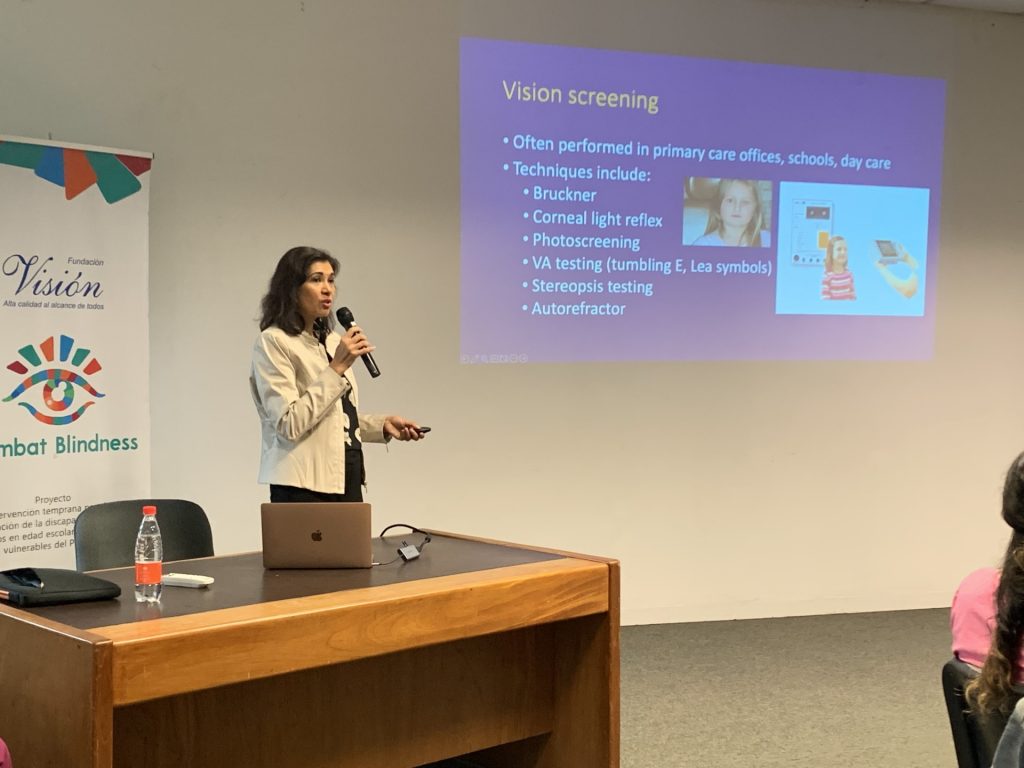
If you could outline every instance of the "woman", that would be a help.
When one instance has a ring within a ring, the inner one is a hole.
[[[759,247],[770,245],[770,238],[768,232],[764,230],[764,219],[760,194],[757,181],[737,179],[722,179],[719,183],[715,203],[708,213],[708,222],[704,235],[694,241],[693,245],[738,246],[748,246]]]
[[[397,416],[378,416],[359,414],[356,384],[351,367],[356,360],[375,349],[356,324],[341,335],[334,333],[332,312],[338,261],[324,251],[309,247],[295,247],[286,252],[279,261],[262,302],[261,333],[254,344],[250,385],[263,430],[259,482],[270,484],[271,502],[320,501],[361,501],[364,478],[362,442],[385,442],[390,439],[418,440],[423,436],[417,424]]]
[[[1010,466],[1004,486],[1001,516],[1013,531],[1004,559],[1001,571],[994,568],[979,569],[965,578],[954,596],[950,618],[953,641],[953,652],[961,661],[981,668],[979,676],[966,687],[965,694],[968,702],[982,712],[1009,711],[1015,699],[1012,688],[1016,684],[1024,682],[1024,659],[1020,642],[1024,633],[1024,452]]]
[[[848,245],[844,237],[836,235],[830,238],[827,245],[821,291],[821,298],[829,300],[856,300],[856,294],[853,275],[848,266]]]

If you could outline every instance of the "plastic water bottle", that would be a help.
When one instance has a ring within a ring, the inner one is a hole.
[[[156,518],[156,507],[148,505],[143,507],[143,518],[139,528],[135,548],[135,598],[138,603],[159,603],[162,589],[162,568],[163,550],[160,530]]]

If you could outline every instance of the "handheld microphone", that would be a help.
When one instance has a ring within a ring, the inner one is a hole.
[[[355,323],[354,317],[351,311],[348,307],[340,307],[336,313],[337,318],[339,322],[346,331]],[[371,353],[368,352],[361,356],[364,363],[368,371],[372,378],[379,377],[381,373],[373,358]]]

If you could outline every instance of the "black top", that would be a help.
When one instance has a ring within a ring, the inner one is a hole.
[[[345,417],[345,441],[347,450],[361,450],[361,441],[359,437],[359,424],[357,410],[350,397],[351,389],[342,396],[342,406]],[[326,345],[326,333],[324,328],[317,337],[326,355],[328,363],[332,362],[332,356]]]

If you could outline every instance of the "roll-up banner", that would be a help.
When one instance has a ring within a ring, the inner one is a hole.
[[[150,492],[148,241],[149,176],[152,154],[21,138],[0,136],[0,433],[0,569],[25,566],[74,568],[73,530],[75,517],[85,506],[107,500],[146,497]]]

